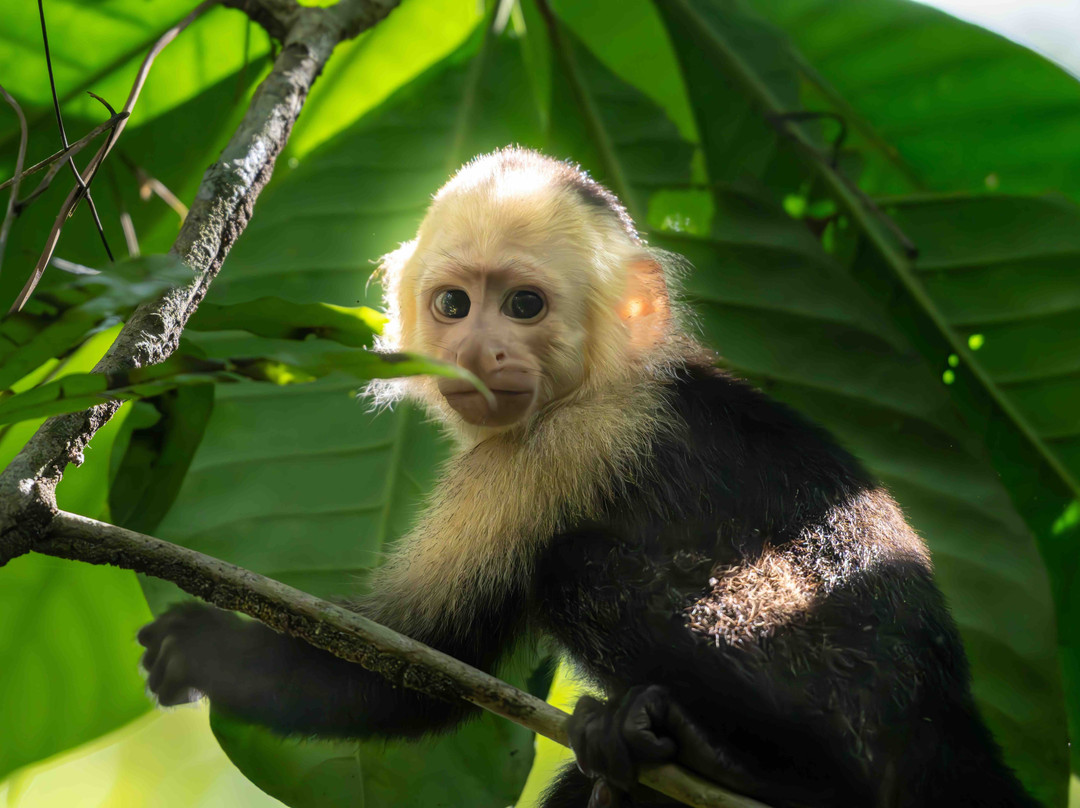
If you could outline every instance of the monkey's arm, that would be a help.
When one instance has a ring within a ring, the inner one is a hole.
[[[449,729],[477,711],[463,702],[444,702],[404,688],[396,688],[380,676],[297,639],[276,632],[261,623],[242,619],[233,614],[193,602],[169,610],[139,632],[138,639],[147,649],[143,659],[150,689],[164,706],[186,703],[206,694],[215,708],[281,732],[343,737],[386,736],[408,737]],[[454,642],[452,626],[418,638],[479,667],[492,668],[510,638],[510,628],[499,615],[479,616],[472,642]]]

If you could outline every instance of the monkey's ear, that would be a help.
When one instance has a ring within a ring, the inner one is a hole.
[[[670,315],[667,286],[662,268],[658,262],[650,258],[640,258],[632,261],[628,267],[628,280],[625,294],[618,307],[619,315],[629,331],[631,347],[637,352],[646,351],[661,341],[666,333]]]

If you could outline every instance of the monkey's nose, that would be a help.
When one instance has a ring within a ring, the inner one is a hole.
[[[510,356],[509,352],[504,345],[494,342],[489,335],[477,333],[476,337],[467,340],[461,344],[457,352],[456,361],[459,365],[475,373],[481,377],[498,369],[509,360]]]

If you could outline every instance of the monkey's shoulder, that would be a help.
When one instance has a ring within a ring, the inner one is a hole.
[[[562,584],[593,592],[620,587],[647,599],[665,600],[658,612],[678,612],[691,596],[707,601],[713,613],[740,618],[742,603],[767,604],[779,612],[801,611],[822,592],[844,593],[834,619],[844,624],[848,608],[877,601],[887,610],[912,587],[934,593],[927,549],[891,497],[826,431],[744,382],[707,367],[689,366],[669,383],[671,414],[682,426],[656,439],[636,473],[613,487],[600,514],[568,526],[546,546],[546,566]]]
[[[635,511],[651,507],[672,519],[692,522],[703,517],[737,522],[749,530],[778,531],[808,519],[859,492],[876,489],[876,483],[859,461],[822,427],[744,381],[713,367],[688,364],[668,382],[666,390],[674,428],[659,433],[645,458],[643,472],[624,489],[623,501],[611,503],[617,511],[636,503]]]

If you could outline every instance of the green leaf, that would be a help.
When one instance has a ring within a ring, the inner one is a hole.
[[[133,573],[108,567],[95,567],[38,555],[18,557],[4,568],[4,583],[0,591],[0,653],[5,661],[0,679],[0,708],[7,730],[0,741],[0,779],[16,768],[45,758],[92,739],[131,720],[149,708],[138,669],[139,649],[131,638],[150,617]]]
[[[175,356],[165,363],[120,374],[74,373],[23,392],[0,391],[0,424],[11,423],[83,410],[109,400],[127,400],[161,394],[182,385],[207,383],[217,381],[234,381],[239,377],[225,362],[205,362],[186,356]]]
[[[1075,274],[1080,251],[1080,208],[1061,197],[990,196],[970,198],[917,198],[893,200],[889,209],[920,249],[916,282],[940,312],[962,347],[961,353],[937,354],[938,367],[954,370],[950,392],[960,402],[972,428],[982,432],[1015,503],[1037,535],[1056,598],[1072,729],[1080,731],[1080,563],[1077,559],[1080,525],[1074,517],[1080,494],[1080,368],[1080,287]],[[983,376],[1001,402],[988,402],[975,374]],[[1080,750],[1073,748],[1073,771],[1080,770]],[[1031,457],[1036,446],[1041,456]]]
[[[676,124],[682,137],[691,143],[698,140],[696,125],[675,55],[654,5],[648,0],[594,0],[584,3],[567,0],[557,0],[551,4],[561,22],[589,49],[593,56],[622,81],[634,87],[656,105]],[[641,43],[649,43],[644,49]]]
[[[97,116],[103,108],[84,94],[90,89],[108,100],[118,109],[122,106],[144,55],[163,33],[189,14],[194,6],[186,0],[162,0],[152,3],[132,3],[127,0],[105,0],[88,4],[74,0],[53,0],[45,5],[54,76],[65,114]],[[237,11],[213,8],[159,54],[131,122],[137,126],[195,96],[215,82],[238,71],[244,63],[244,39],[248,21]],[[37,4],[17,4],[5,9],[4,26],[0,34],[0,70],[6,89],[21,103],[31,123],[53,116],[49,81],[43,81],[44,58]],[[256,27],[251,39],[248,59],[258,58],[270,50],[266,35]],[[50,144],[60,148],[53,120]]]
[[[215,386],[207,384],[179,388],[143,402],[133,403],[134,408],[142,407],[149,417],[133,426],[128,432],[123,445],[114,448],[112,473],[108,491],[111,519],[114,523],[142,533],[152,534],[175,500],[202,438],[213,407]],[[134,416],[129,416],[127,423],[135,421]]]
[[[775,196],[771,208],[746,204],[746,189],[719,185],[714,193],[717,215],[712,238],[661,243],[687,255],[697,268],[688,284],[710,342],[719,348],[726,362],[838,434],[892,490],[933,551],[938,580],[946,592],[972,662],[975,693],[984,714],[1024,781],[1051,804],[1063,804],[1066,772],[1064,708],[1050,586],[1035,540],[1019,515],[982,431],[966,422],[968,407],[956,408],[938,369],[925,352],[925,332],[891,286],[871,297],[808,237],[809,230],[783,212],[777,192],[759,189],[757,199]],[[664,0],[658,3],[680,60],[702,132],[707,120],[722,114],[709,100],[710,88],[718,81],[736,83],[764,115],[782,107],[774,79],[743,49],[754,42],[743,35],[743,21],[727,6],[705,0]],[[727,158],[717,142],[704,143],[710,173]],[[860,277],[886,277],[863,255],[854,263]],[[943,363],[950,351],[937,353]]]
[[[149,709],[137,667],[139,650],[133,639],[136,629],[150,617],[133,572],[30,554],[14,560],[2,569],[0,591],[0,707],[6,732],[0,733],[0,779],[21,766],[46,758],[114,729]],[[101,517],[110,443],[123,424],[119,417],[97,434],[86,450],[87,461],[80,469],[70,469],[56,492],[61,508],[79,507],[84,514]],[[70,356],[61,372],[71,372],[92,367],[115,335],[115,329],[97,336]],[[6,466],[39,424],[29,423],[0,430],[0,467]]]
[[[533,762],[533,733],[487,712],[451,735],[408,743],[388,744],[382,740],[343,742],[284,739],[267,730],[212,712],[212,728],[230,758],[263,790],[294,808],[323,808],[327,806],[378,808],[431,808],[435,806],[488,806],[498,808],[513,804]],[[530,654],[520,654],[510,667],[521,671],[536,663]],[[511,683],[524,689],[526,680],[519,675],[511,675]],[[491,777],[492,772],[503,773],[502,777]]]
[[[557,155],[571,155],[616,193],[636,219],[644,220],[651,194],[659,188],[684,185],[689,182],[692,146],[683,140],[676,127],[654,103],[613,74],[601,63],[559,22],[552,20],[549,25],[553,50],[552,109],[552,144]]]
[[[96,275],[73,276],[66,284],[39,291],[22,311],[4,316],[0,321],[0,390],[6,388],[51,358],[66,356],[93,333],[122,320],[140,303],[152,300],[170,288],[190,280],[190,271],[172,256],[156,255],[121,262]]]
[[[468,380],[487,398],[493,395],[473,373],[453,364],[410,353],[381,354],[362,349],[349,348],[328,340],[311,339],[300,342],[236,336],[212,332],[199,338],[189,337],[187,343],[198,346],[198,354],[179,352],[160,364],[113,374],[87,373],[73,374],[22,392],[0,391],[0,424],[82,410],[108,400],[128,400],[157,396],[183,386],[235,382],[244,378],[281,384],[306,383],[333,373],[345,374],[360,382],[414,375],[433,375]]]
[[[210,303],[200,307],[188,325],[191,330],[200,331],[239,329],[261,336],[294,339],[303,339],[310,335],[331,340],[354,347],[370,347],[376,334],[380,333],[386,322],[386,316],[366,306],[346,307],[323,303],[295,303],[276,297],[264,297],[249,302],[223,306]]]
[[[926,5],[902,0],[862,0],[857,3],[836,3],[825,0],[756,0],[753,8],[782,28],[805,57],[811,94],[843,114],[854,133],[853,142],[867,146],[868,166],[861,183],[867,191],[896,193],[911,190],[1039,192],[1053,187],[1077,198],[1080,193],[1080,154],[1075,146],[1080,133],[1080,84],[1068,73],[1032,51]]]

